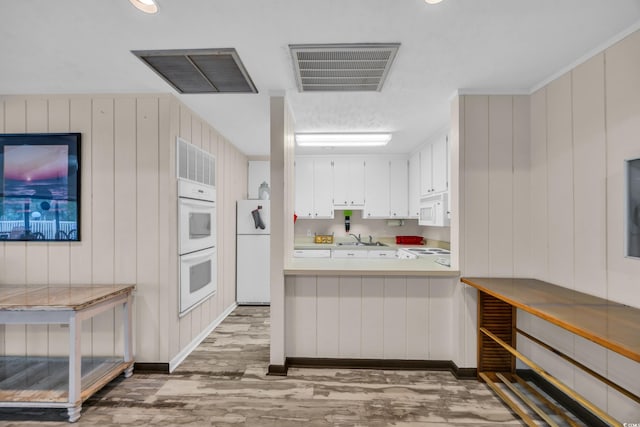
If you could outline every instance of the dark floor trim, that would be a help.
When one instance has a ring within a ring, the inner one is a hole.
[[[532,370],[525,369],[515,371],[524,380],[532,382],[557,402],[564,408],[572,413],[587,425],[591,427],[606,427],[609,425],[603,421],[566,394]]]
[[[285,365],[274,365],[272,364],[268,366],[267,375],[274,376],[287,376],[288,370],[288,366],[285,361]]]
[[[290,357],[286,359],[286,368],[292,367],[301,368],[323,368],[346,369],[376,369],[401,370],[450,371],[457,379],[476,379],[476,368],[458,368],[454,362],[443,360],[415,360],[393,359],[365,359],[331,358],[316,358]]]
[[[452,362],[451,362],[455,367],[455,369],[452,369],[452,372],[457,379],[466,380],[477,380],[477,368],[460,368]]]
[[[169,363],[145,363],[136,362],[134,365],[134,373],[157,373],[168,374],[170,373],[169,368]]]

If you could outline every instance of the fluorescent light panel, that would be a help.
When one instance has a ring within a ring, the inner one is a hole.
[[[298,133],[296,136],[297,145],[303,147],[355,147],[386,146],[391,139],[392,135],[388,133]]]

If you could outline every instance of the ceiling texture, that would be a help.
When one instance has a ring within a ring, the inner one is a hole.
[[[125,0],[0,0],[0,94],[153,93],[173,93],[248,156],[263,156],[269,154],[269,96],[286,93],[299,132],[392,132],[393,138],[388,147],[367,152],[408,153],[447,127],[451,98],[457,93],[530,93],[533,89],[633,30],[640,28],[640,0],[446,0],[434,6],[417,0],[157,0],[159,11],[156,15],[143,14]],[[349,44],[354,43],[401,43],[381,91],[361,92],[298,92],[289,44]],[[132,51],[182,49],[231,49],[235,49],[259,93],[219,93],[181,94],[134,55]]]

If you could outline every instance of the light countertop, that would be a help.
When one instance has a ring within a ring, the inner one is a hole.
[[[449,249],[447,242],[434,241],[428,240],[425,245],[396,244],[395,237],[381,237],[372,239],[374,242],[379,241],[387,246],[370,246],[340,245],[337,243],[348,242],[355,242],[355,238],[336,237],[333,244],[320,244],[314,243],[314,237],[299,236],[294,237],[294,245],[295,249],[346,249],[350,250],[385,249],[395,250],[399,248],[410,247],[418,247],[422,246],[427,247],[439,247]],[[368,242],[368,236],[360,236],[363,242]]]
[[[437,276],[459,276],[459,271],[433,261],[441,256],[434,255],[412,259],[387,258],[389,259],[372,258],[291,258],[285,262],[284,274],[290,276],[309,275],[332,276]],[[336,239],[334,244],[317,244],[313,242],[313,237],[295,237],[295,249],[324,249],[363,250],[396,250],[402,247],[410,247],[418,245],[395,244],[395,237],[383,237],[373,240],[382,242],[388,246],[341,246],[336,243],[345,241],[349,242],[355,239]],[[437,246],[428,242],[429,246]],[[364,242],[368,240],[363,237]]]

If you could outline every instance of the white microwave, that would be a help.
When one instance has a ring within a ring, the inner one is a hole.
[[[448,192],[443,192],[441,193],[422,198],[420,202],[419,225],[426,226],[439,226],[437,227],[449,226],[450,221],[449,220],[450,214],[448,204]]]

